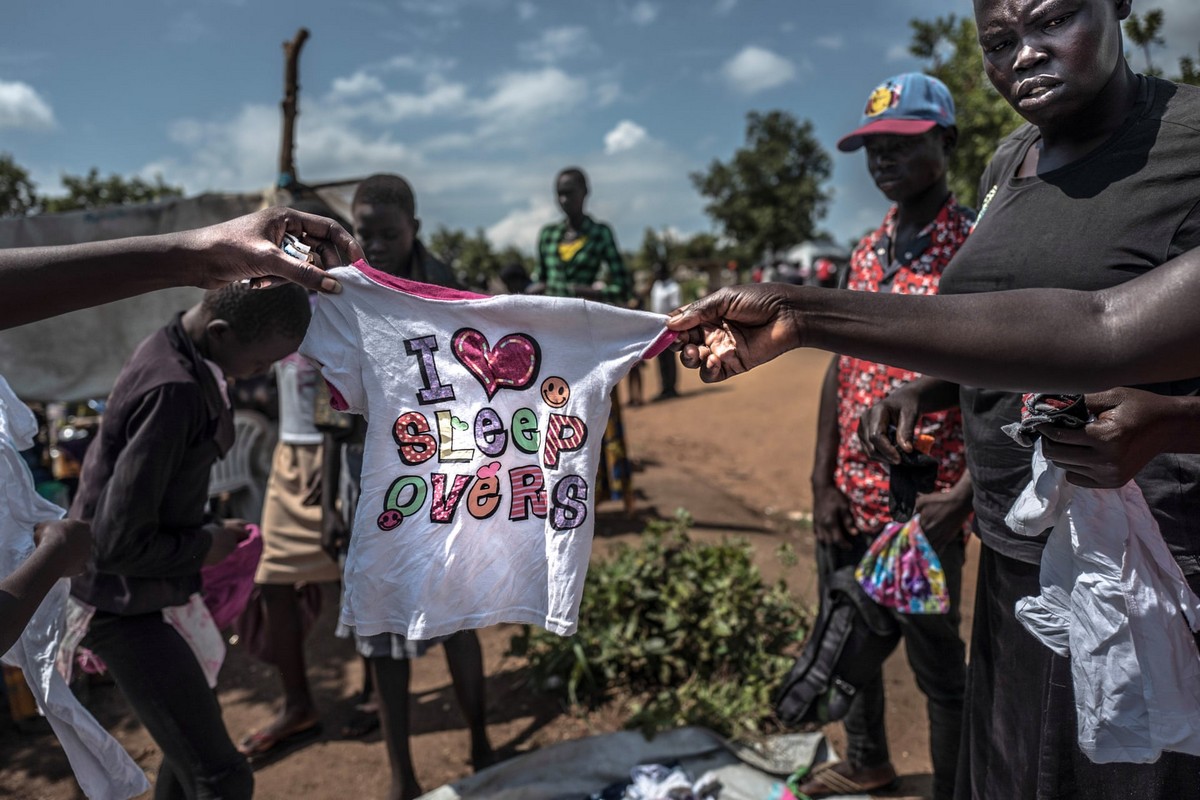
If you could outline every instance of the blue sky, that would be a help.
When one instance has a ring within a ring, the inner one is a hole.
[[[538,226],[557,217],[551,185],[557,169],[575,163],[588,170],[593,186],[590,211],[613,224],[623,248],[636,249],[647,226],[687,234],[712,229],[687,175],[743,144],[745,112],[779,108],[813,121],[819,139],[832,155],[834,200],[823,225],[843,241],[877,223],[887,206],[868,179],[861,154],[839,155],[833,143],[854,125],[870,88],[889,75],[922,67],[907,54],[910,18],[972,11],[966,0],[461,0],[350,0],[343,2],[225,0],[68,2],[10,4],[0,36],[0,146],[30,171],[42,191],[53,194],[63,171],[161,175],[189,192],[258,190],[273,183],[278,156],[283,41],[303,25],[313,32],[302,56],[297,161],[302,180],[320,182],[384,171],[404,173],[415,185],[422,224],[485,229],[495,243],[532,249]],[[1167,48],[1157,57],[1167,64],[1200,42],[1200,14],[1193,0],[1160,0],[1137,8],[1163,7],[1168,15]]]

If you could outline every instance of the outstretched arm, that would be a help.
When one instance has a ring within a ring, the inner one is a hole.
[[[92,538],[88,525],[77,520],[64,519],[45,522],[38,526],[35,535],[37,545],[30,557],[8,576],[0,580],[0,654],[5,653],[18,638],[48,592],[60,578],[72,576],[82,571],[90,554]]]
[[[915,296],[851,292],[773,284],[725,288],[677,311],[667,325],[681,334],[682,362],[699,370],[705,382],[719,381],[757,366],[799,346],[816,347],[902,367],[967,385],[1015,390],[1090,391],[1121,385],[1182,379],[1200,375],[1200,249],[1192,250],[1120,286],[1094,292],[1054,289],[1029,289],[969,295]]]
[[[203,228],[175,233],[61,246],[0,250],[0,330],[163,288],[188,285],[214,289],[246,278],[262,288],[284,279],[317,291],[336,292],[340,286],[321,269],[352,263],[363,256],[361,247],[340,225],[326,218],[278,207]],[[319,266],[309,265],[284,253],[279,247],[285,232],[296,235],[320,256]]]

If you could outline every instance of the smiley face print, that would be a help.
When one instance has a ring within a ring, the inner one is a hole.
[[[570,398],[571,389],[564,379],[556,376],[548,377],[541,385],[540,393],[544,402],[552,408],[559,409],[566,405]]]

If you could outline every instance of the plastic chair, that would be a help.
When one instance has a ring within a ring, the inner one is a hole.
[[[214,464],[210,476],[208,495],[212,498],[222,495],[239,495],[237,505],[244,512],[238,515],[250,522],[260,522],[266,488],[276,436],[272,423],[259,412],[238,409],[234,414],[235,440],[229,452]]]

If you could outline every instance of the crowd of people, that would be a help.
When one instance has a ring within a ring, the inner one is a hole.
[[[838,142],[842,152],[864,151],[871,176],[892,207],[851,254],[844,290],[774,282],[725,287],[685,307],[667,264],[656,264],[649,310],[665,314],[679,353],[658,356],[663,399],[676,395],[676,358],[711,383],[736,376],[801,346],[837,352],[823,383],[812,478],[819,578],[858,562],[888,521],[888,469],[929,435],[938,467],[935,488],[916,500],[921,523],[946,575],[951,610],[943,615],[892,614],[928,708],[934,798],[1200,798],[1200,754],[1169,751],[1150,763],[1092,763],[1077,742],[1077,702],[1070,660],[1039,643],[1016,618],[1017,601],[1040,593],[1039,566],[1050,532],[1021,537],[1004,520],[1031,475],[1031,455],[1000,429],[1021,416],[1021,390],[1082,392],[1088,421],[1075,429],[1042,426],[1042,452],[1082,488],[1113,488],[1135,480],[1183,577],[1200,591],[1200,540],[1191,532],[1200,511],[1200,429],[1194,422],[1200,363],[1191,344],[1200,285],[1200,90],[1132,72],[1123,56],[1121,24],[1131,11],[1130,0],[975,0],[987,77],[1027,123],[1001,142],[980,183],[978,211],[962,207],[946,185],[957,136],[954,101],[943,84],[922,74],[898,75],[879,84],[867,97],[860,125]],[[72,596],[92,614],[87,638],[164,754],[154,796],[241,798],[254,792],[250,760],[315,731],[320,721],[305,675],[302,591],[311,584],[337,582],[340,556],[353,538],[367,421],[323,409],[336,403],[310,363],[295,355],[317,295],[342,289],[326,269],[360,260],[395,278],[458,289],[454,274],[421,245],[414,189],[398,175],[377,175],[361,183],[354,198],[352,228],[303,210],[276,208],[209,228],[162,236],[0,253],[0,326],[7,327],[171,285],[210,288],[205,298],[141,344],[118,377],[68,517],[39,524],[31,557],[0,581],[0,651],[8,649],[59,576],[72,576]],[[262,520],[264,551],[254,579],[283,696],[279,715],[235,744],[221,719],[210,676],[185,642],[188,628],[162,611],[186,606],[199,586],[201,566],[221,563],[250,533],[245,522],[206,517],[207,475],[232,442],[232,415],[226,381],[273,370],[278,378],[281,429]],[[426,640],[343,628],[365,662],[392,772],[389,798],[420,794],[409,746],[410,660],[441,643],[471,735],[471,764],[480,769],[495,759],[487,734],[482,656],[474,629]],[[564,218],[540,231],[537,275],[506,275],[510,291],[628,305],[634,284],[609,227],[585,214],[588,177],[572,166],[553,183]],[[847,759],[814,772],[800,790],[812,798],[889,787],[896,778],[885,729],[882,675],[860,687],[846,719]],[[600,497],[633,497],[616,392],[602,443]],[[973,534],[982,542],[969,655],[959,633],[964,543]],[[279,249],[285,233],[298,237],[314,254],[302,261]]]

